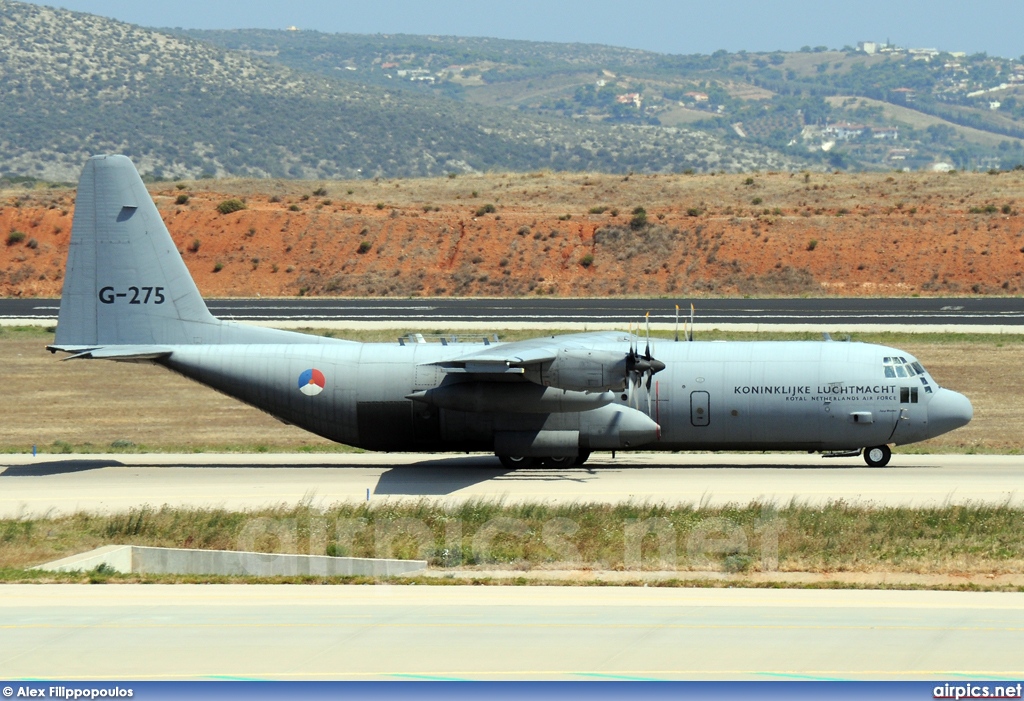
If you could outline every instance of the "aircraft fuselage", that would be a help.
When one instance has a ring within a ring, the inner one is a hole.
[[[649,391],[643,383],[632,390],[587,393],[548,388],[544,397],[513,402],[504,398],[539,386],[515,381],[486,383],[447,373],[437,364],[480,349],[476,344],[364,344],[341,341],[315,345],[269,344],[176,346],[163,365],[326,438],[366,449],[389,451],[432,451],[493,450],[498,433],[578,432],[582,449],[722,449],[839,451],[889,443],[912,443],[948,431],[970,409],[936,384],[926,371],[909,377],[886,377],[886,359],[915,360],[904,351],[871,344],[838,342],[658,342],[657,355],[666,368],[653,377]],[[642,415],[661,427],[652,441],[612,439],[605,435],[609,422],[632,421],[639,428]],[[592,344],[595,351],[628,352],[628,340]],[[424,402],[408,397],[444,388],[444,401]],[[309,370],[319,371],[322,385],[300,384],[300,377]],[[485,383],[488,391],[475,391]]]

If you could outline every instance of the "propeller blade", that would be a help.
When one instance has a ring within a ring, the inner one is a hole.
[[[693,341],[694,325],[694,306],[691,302],[691,309],[689,331],[689,341]]]
[[[648,312],[645,314],[646,338],[645,359],[650,360],[651,356],[650,338],[649,319],[650,313]]]
[[[675,306],[675,334],[674,338],[675,342],[679,342],[679,306],[677,303]]]

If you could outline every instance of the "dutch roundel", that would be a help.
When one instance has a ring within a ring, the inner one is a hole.
[[[298,381],[298,386],[301,392],[308,396],[314,396],[323,391],[326,381],[324,374],[317,369],[312,368],[304,371],[300,374]]]

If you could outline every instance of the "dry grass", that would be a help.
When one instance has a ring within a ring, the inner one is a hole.
[[[873,508],[836,503],[824,507],[788,506],[777,509],[754,503],[743,507],[708,508],[641,504],[508,505],[477,501],[451,506],[425,501],[418,503],[370,505],[337,505],[321,511],[305,505],[236,513],[213,509],[144,509],[116,515],[77,514],[59,518],[0,521],[0,580],[30,566],[108,544],[116,544],[368,557],[426,558],[438,568],[625,570],[835,573],[909,573],[929,575],[1014,575],[1024,573],[1024,540],[1020,536],[1021,509],[1002,506],[972,505],[935,508]],[[646,536],[638,537],[637,523],[651,526]]]
[[[331,451],[345,448],[280,422],[266,414],[156,366],[82,361],[62,363],[43,348],[53,337],[42,329],[0,329],[0,361],[4,370],[4,405],[7,409],[0,431],[0,452],[28,452],[34,444],[42,451],[63,452],[153,451],[158,452],[229,451]],[[941,437],[903,449],[914,452],[984,452],[1017,453],[1024,450],[1024,406],[1017,393],[1020,368],[1024,366],[1024,338],[991,336],[928,336],[884,334],[863,335],[856,338],[898,347],[919,357],[940,384],[965,393],[975,406],[975,418],[968,426]],[[817,338],[815,334],[735,334],[704,331],[703,339],[784,339]],[[365,341],[392,341],[404,331],[383,331],[329,332],[334,335]],[[537,333],[526,330],[499,334],[506,340],[533,337]]]

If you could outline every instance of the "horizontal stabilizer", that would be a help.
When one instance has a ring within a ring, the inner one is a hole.
[[[46,348],[52,352],[58,351],[72,353],[62,360],[85,359],[103,359],[128,362],[151,361],[170,356],[173,349],[163,346],[105,346],[92,348],[85,346],[61,346],[51,345]]]

